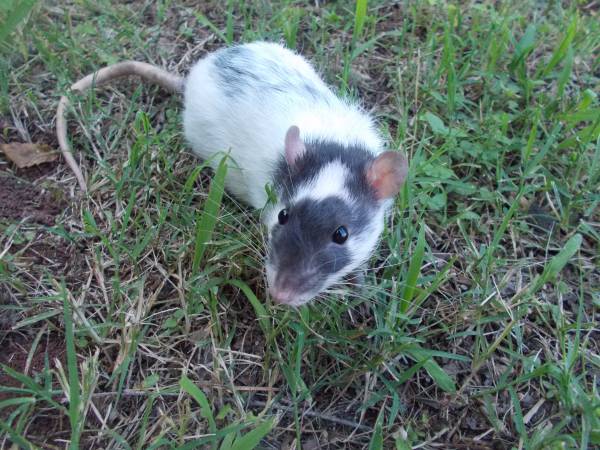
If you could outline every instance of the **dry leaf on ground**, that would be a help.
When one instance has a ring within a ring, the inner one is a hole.
[[[19,168],[25,168],[56,160],[59,153],[48,145],[44,144],[28,143],[9,143],[7,144],[0,144],[0,151],[4,153],[8,159],[14,163]]]

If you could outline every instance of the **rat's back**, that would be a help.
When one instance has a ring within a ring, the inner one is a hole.
[[[369,116],[361,112],[359,108],[336,97],[304,58],[279,45],[265,42],[257,42],[223,49],[210,54],[193,67],[186,81],[184,100],[185,106],[183,117],[185,135],[195,153],[204,159],[211,159],[214,167],[220,159],[214,155],[220,152],[230,152],[231,159],[225,187],[237,197],[256,208],[263,207],[267,199],[265,185],[270,182],[275,166],[284,151],[284,139],[289,126],[298,125],[303,141],[333,141],[344,145],[359,144],[375,153],[380,153],[382,144]]]

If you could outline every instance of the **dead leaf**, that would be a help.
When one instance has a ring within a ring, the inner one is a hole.
[[[10,160],[19,168],[25,168],[56,160],[58,157],[58,152],[50,147],[49,145],[32,143],[9,143],[7,144],[1,144],[0,149],[6,156]]]

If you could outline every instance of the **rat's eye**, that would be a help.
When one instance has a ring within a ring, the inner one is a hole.
[[[285,225],[283,224],[287,223],[289,216],[287,209],[283,209],[279,212],[278,217],[278,221],[280,225]]]
[[[347,239],[349,235],[349,234],[345,226],[339,226],[335,231],[332,236],[333,243],[334,242],[338,244],[343,244]]]

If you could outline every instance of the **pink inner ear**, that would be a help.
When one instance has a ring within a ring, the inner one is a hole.
[[[408,166],[407,159],[400,153],[391,151],[387,151],[379,155],[366,170],[366,176],[369,183],[374,189],[379,200],[390,198],[396,195],[399,191],[406,178],[408,170]]]
[[[286,133],[285,140],[285,156],[289,166],[293,166],[298,158],[303,154],[306,150],[305,146],[300,137],[300,131],[298,127],[294,125],[289,128]]]

